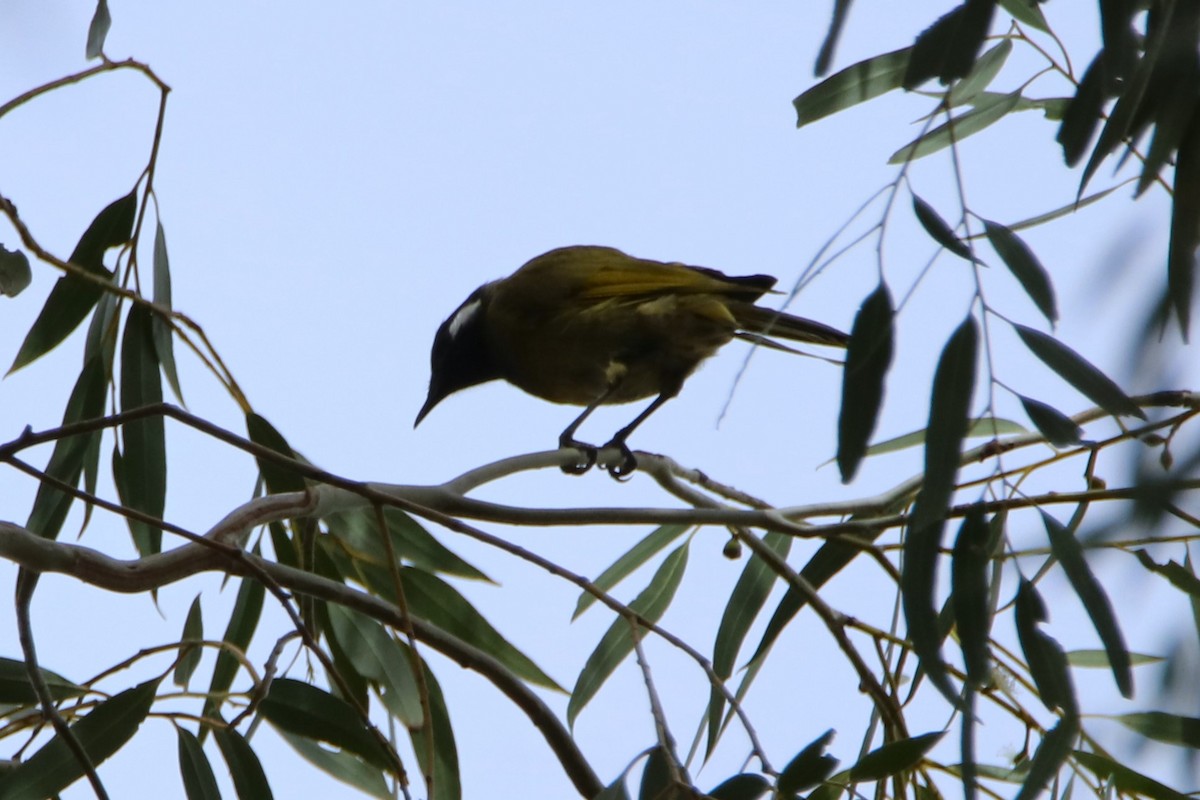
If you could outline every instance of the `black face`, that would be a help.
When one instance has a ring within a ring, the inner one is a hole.
[[[431,351],[431,378],[427,398],[414,423],[414,427],[444,398],[457,391],[501,377],[487,349],[487,304],[484,286],[477,290],[439,327]]]

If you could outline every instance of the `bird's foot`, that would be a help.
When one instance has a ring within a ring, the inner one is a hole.
[[[560,449],[573,449],[579,452],[581,460],[561,465],[561,469],[565,474],[578,475],[584,474],[596,463],[598,450],[595,446],[580,442],[570,437],[560,437],[559,444]]]
[[[632,473],[637,469],[637,459],[624,441],[614,439],[605,445],[603,449],[616,448],[620,453],[620,460],[613,462],[608,462],[604,466],[611,478],[620,481],[627,480]]]

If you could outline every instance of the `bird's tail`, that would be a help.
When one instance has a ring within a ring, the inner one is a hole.
[[[849,339],[848,335],[834,328],[815,321],[747,303],[738,305],[731,310],[740,328],[750,335],[742,337],[762,344],[762,337],[772,337],[812,344],[836,347],[846,347]]]

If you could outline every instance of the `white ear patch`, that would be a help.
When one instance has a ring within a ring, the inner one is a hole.
[[[456,338],[461,329],[475,316],[478,314],[482,304],[482,300],[477,298],[461,307],[454,315],[451,319],[448,328],[448,332],[451,338]]]

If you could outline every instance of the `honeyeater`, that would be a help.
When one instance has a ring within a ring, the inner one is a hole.
[[[571,246],[552,250],[532,259],[509,276],[486,284],[475,290],[437,330],[431,353],[432,372],[427,398],[416,419],[414,428],[439,402],[456,391],[500,378],[543,400],[586,407],[559,437],[559,447],[581,450],[581,459],[562,468],[569,473],[583,473],[596,461],[598,449],[573,438],[581,423],[600,405],[626,403],[653,397],[652,402],[604,446],[618,448],[622,459],[606,467],[613,477],[623,477],[636,469],[636,460],[625,441],[632,431],[674,395],[700,363],[736,337],[778,349],[791,350],[768,337],[845,348],[848,336],[832,327],[754,304],[774,286],[776,279],[767,275],[732,277],[713,269],[636,258],[608,246]]]

